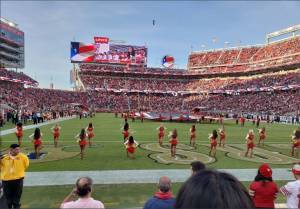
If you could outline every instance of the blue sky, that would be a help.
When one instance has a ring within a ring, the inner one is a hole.
[[[188,55],[192,46],[194,50],[218,48],[224,47],[224,42],[230,42],[229,46],[236,46],[240,39],[242,45],[263,44],[265,40],[265,34],[300,23],[300,2],[294,1],[267,1],[263,2],[255,1],[215,1],[211,2],[185,1],[152,1],[132,1],[116,1],[110,2],[98,1],[1,1],[1,16],[17,23],[19,27],[25,34],[25,67],[23,71],[39,81],[41,87],[48,88],[52,76],[55,88],[70,89],[69,72],[72,67],[70,60],[70,41],[75,40],[92,44],[94,36],[105,36],[115,40],[125,40],[128,44],[141,45],[148,44],[148,66],[160,66],[161,59],[164,55],[169,54],[175,57],[177,67],[186,68]],[[156,25],[152,26],[152,19],[156,20]],[[211,40],[217,36],[216,44]],[[205,44],[205,48],[200,46]]]

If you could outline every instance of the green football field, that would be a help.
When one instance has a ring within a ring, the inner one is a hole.
[[[174,168],[189,169],[189,159],[199,159],[204,161],[208,159],[209,145],[208,135],[212,130],[221,128],[220,124],[196,124],[197,136],[196,141],[197,145],[196,149],[189,146],[189,129],[193,123],[163,122],[166,128],[166,136],[171,129],[177,128],[179,141],[177,152],[179,158],[175,159],[170,158],[170,154],[167,136],[165,137],[163,147],[158,146],[157,139],[157,128],[161,122],[145,121],[141,123],[139,119],[133,122],[129,119],[130,130],[135,139],[140,145],[136,152],[136,159],[127,159],[123,143],[122,128],[125,120],[121,118],[115,118],[113,114],[102,113],[93,118],[75,119],[68,120],[59,123],[62,128],[58,148],[54,148],[52,134],[50,129],[54,124],[46,125],[41,127],[43,143],[42,152],[48,153],[43,160],[32,160],[28,171],[77,171],[100,170],[145,169],[170,169]],[[224,149],[218,147],[216,158],[212,158],[207,161],[207,166],[214,168],[258,168],[261,162],[269,162],[273,168],[291,168],[292,164],[300,160],[290,156],[291,133],[298,127],[293,125],[261,123],[261,127],[266,127],[267,138],[265,146],[255,147],[253,159],[245,158],[243,154],[245,150],[245,137],[249,129],[254,129],[257,143],[258,139],[257,128],[248,121],[244,127],[236,125],[234,120],[225,121],[225,127],[227,136],[226,141],[227,145]],[[95,185],[95,198],[102,200],[107,208],[141,207],[156,189],[154,184],[123,184],[121,185]],[[70,191],[73,186],[50,186],[24,187],[22,202],[24,208],[57,208],[62,200]],[[86,147],[84,160],[80,160],[79,153],[79,147],[74,136],[79,133],[81,128],[85,128],[89,122],[93,123],[95,130],[94,147]],[[33,133],[33,129],[24,131],[22,151],[26,153],[33,151],[33,144],[27,137]],[[18,142],[14,134],[2,136],[1,150],[5,152],[11,143]],[[181,183],[173,183],[174,195],[178,190]],[[284,202],[284,198],[280,195],[277,202]],[[2,130],[13,127],[8,124]],[[279,186],[287,182],[278,181]],[[243,182],[247,187],[250,182]]]
[[[54,148],[52,134],[50,129],[54,124],[46,125],[41,127],[43,144],[42,152],[48,153],[44,159],[32,162],[28,171],[46,171],[101,170],[140,169],[156,169],[187,168],[188,161],[183,164],[179,160],[189,158],[188,156],[196,156],[192,159],[202,159],[205,163],[209,150],[209,144],[208,135],[214,129],[222,127],[218,124],[196,124],[197,136],[196,141],[197,145],[196,150],[189,146],[189,129],[193,123],[185,123],[167,122],[163,123],[167,129],[165,135],[170,131],[177,127],[178,133],[179,143],[177,151],[179,155],[177,161],[169,157],[169,148],[167,136],[165,136],[164,143],[164,147],[159,147],[157,141],[157,128],[161,122],[145,121],[142,123],[138,120],[132,123],[129,119],[130,130],[135,140],[139,142],[140,146],[136,152],[136,159],[127,159],[125,149],[123,143],[122,128],[125,120],[121,118],[115,118],[113,114],[102,113],[93,118],[75,119],[64,121],[59,123],[62,128],[58,148]],[[255,147],[254,153],[259,152],[253,159],[246,158],[242,156],[237,156],[236,152],[244,153],[245,149],[245,137],[249,129],[254,129],[256,136],[256,143],[258,140],[258,132],[256,126],[253,126],[251,122],[247,122],[245,126],[236,125],[234,121],[225,121],[225,127],[227,136],[226,143],[230,146],[225,149],[218,148],[216,158],[208,163],[208,167],[219,168],[257,168],[262,161],[271,163],[273,168],[280,167],[285,167],[289,168],[298,159],[290,157],[290,151],[291,135],[293,131],[298,126],[281,124],[271,124],[261,123],[261,127],[266,127],[266,131],[267,137],[265,146]],[[74,136],[80,132],[81,128],[85,128],[89,122],[93,122],[95,135],[93,148],[86,147],[84,160],[80,160],[79,155],[79,147]],[[32,142],[27,137],[33,133],[33,129],[24,131],[23,144],[22,148],[24,152],[33,152],[33,147]],[[11,143],[18,142],[14,134],[2,136],[2,150],[6,149]],[[278,163],[271,158],[269,160],[270,154],[283,159],[282,163]],[[159,162],[156,158],[158,153],[163,153],[164,161]],[[265,151],[268,155],[264,156]]]

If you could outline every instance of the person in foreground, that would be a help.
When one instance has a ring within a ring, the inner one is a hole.
[[[268,164],[262,164],[259,168],[256,176],[254,180],[250,185],[249,193],[252,198],[254,204],[256,208],[275,208],[275,202],[274,204],[278,191],[277,184],[273,182],[272,175],[272,170]]]
[[[25,176],[25,172],[29,165],[29,160],[27,156],[20,151],[20,145],[16,144],[11,144],[10,148],[9,153],[0,158],[0,181],[2,179],[4,196],[5,196],[8,208],[20,208],[21,204],[20,203],[23,187],[23,180]]]
[[[187,180],[180,189],[177,196],[175,205],[175,209],[189,209],[202,208],[209,209],[207,208],[229,209],[229,208],[236,209],[253,209],[254,206],[249,195],[247,190],[236,178],[231,175],[227,173],[221,172],[214,170],[204,169],[206,170],[201,171]]]
[[[166,176],[162,176],[159,180],[158,186],[158,190],[154,195],[154,196],[147,201],[144,206],[143,209],[172,209],[174,208],[175,200],[171,191],[171,180]]]
[[[104,208],[104,204],[98,200],[94,200],[91,196],[92,192],[92,179],[88,177],[81,177],[76,181],[76,185],[74,189],[71,192],[63,201],[60,207],[61,208]],[[78,200],[72,200],[77,196],[78,196]]]
[[[292,172],[296,180],[288,183],[280,188],[281,193],[285,196],[286,196],[287,202],[286,201],[287,208],[300,208],[300,162],[299,164],[295,164],[293,167]]]

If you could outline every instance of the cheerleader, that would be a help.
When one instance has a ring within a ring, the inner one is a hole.
[[[190,145],[194,147],[195,147],[196,134],[196,130],[195,125],[192,125],[191,129],[190,127]]]
[[[16,129],[15,133],[18,140],[18,144],[20,147],[22,143],[23,131],[23,127],[21,122],[18,122],[16,125]]]
[[[129,135],[129,124],[126,122],[124,125],[122,135],[123,133],[123,137],[125,143],[128,139]]]
[[[158,132],[158,140],[160,147],[163,143],[163,141],[166,128],[162,125],[164,124],[159,124],[161,125],[157,128]]]
[[[85,147],[87,143],[86,139],[87,137],[87,135],[85,129],[82,129],[80,133],[75,136],[76,140],[77,138],[77,143],[79,144],[80,148],[80,156],[81,160],[83,160]]]
[[[262,144],[264,147],[264,141],[266,138],[266,131],[264,126],[262,129],[258,129],[259,137],[259,142],[258,144],[259,146],[262,140]]]
[[[226,137],[225,128],[224,127],[220,129],[219,128],[220,139],[219,146],[222,147],[220,146],[224,147],[225,145],[225,141]]]
[[[60,135],[60,131],[61,127],[60,128],[59,124],[56,124],[55,126],[51,128],[53,134],[54,140],[54,145],[56,148],[58,144],[58,140]]]
[[[92,124],[93,123],[89,123],[88,128],[87,126],[85,130],[86,132],[88,137],[89,147],[93,146],[92,145],[92,140],[94,137],[94,128]]]
[[[169,141],[169,142],[171,145],[171,157],[175,157],[176,153],[176,147],[178,143],[178,138],[177,138],[178,136],[177,129],[174,129],[173,131],[169,133],[168,137],[170,138]]]
[[[127,157],[128,159],[128,157],[133,159],[135,158],[134,154],[136,149],[138,146],[138,142],[133,139],[133,136],[130,136],[128,140],[124,143],[125,147],[126,147]]]
[[[29,138],[32,139],[33,145],[34,145],[35,155],[36,159],[38,159],[40,154],[40,151],[42,147],[42,138],[41,140],[42,133],[41,133],[39,128],[36,128],[33,134],[30,135]]]
[[[210,144],[211,144],[210,150],[209,152],[209,156],[213,156],[214,157],[216,156],[216,152],[217,142],[218,134],[216,130],[213,130],[212,134],[209,135]]]
[[[297,158],[299,154],[298,151],[300,147],[300,129],[296,129],[298,130],[295,130],[292,136],[292,148],[291,155],[294,156],[295,156],[295,151],[296,153]]]
[[[247,149],[246,154],[245,152],[245,157],[248,157],[249,150],[250,152],[250,158],[254,157],[253,156],[253,149],[255,145],[254,144],[254,132],[252,129],[250,130],[249,131],[245,139],[246,139]]]

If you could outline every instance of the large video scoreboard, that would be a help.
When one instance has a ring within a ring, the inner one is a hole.
[[[147,66],[147,48],[144,46],[139,46],[118,44],[110,43],[109,38],[105,37],[94,37],[94,44],[85,44],[81,42],[71,42],[71,63],[101,63],[120,64],[143,65]]]

